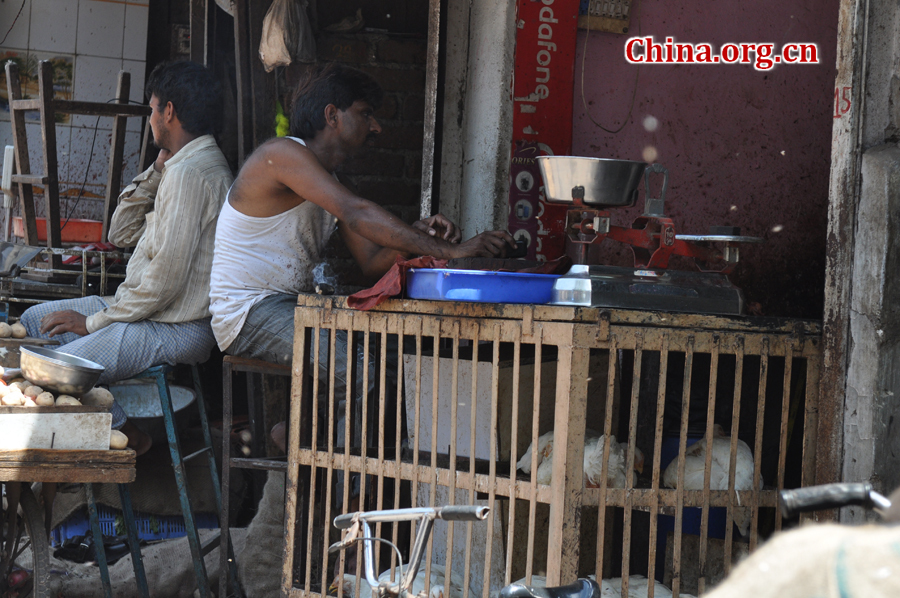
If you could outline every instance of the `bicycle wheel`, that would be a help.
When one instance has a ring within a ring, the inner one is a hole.
[[[2,514],[2,535],[0,535],[0,563],[4,564],[0,579],[0,598],[49,598],[49,544],[44,525],[42,510],[28,484],[12,482],[5,484],[6,490],[3,501],[4,506]],[[8,487],[12,484],[19,484],[19,508],[16,518],[15,530],[10,529],[7,510],[7,495],[16,492]]]

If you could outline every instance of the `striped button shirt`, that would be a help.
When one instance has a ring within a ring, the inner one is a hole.
[[[146,320],[168,323],[186,322],[209,317],[209,283],[213,254],[217,217],[233,178],[226,160],[211,135],[205,135],[190,142],[167,161],[161,174],[152,167],[135,178],[119,197],[119,203],[110,223],[109,240],[120,247],[136,246],[126,270],[126,277],[107,308],[87,318],[86,328],[91,333],[115,322],[132,322]]]

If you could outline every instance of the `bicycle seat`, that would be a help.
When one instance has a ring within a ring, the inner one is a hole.
[[[590,579],[579,579],[571,585],[552,587],[537,587],[516,583],[506,586],[500,591],[499,598],[601,598],[601,589],[596,582]]]

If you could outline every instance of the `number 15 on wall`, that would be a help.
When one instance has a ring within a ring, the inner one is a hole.
[[[850,110],[851,105],[850,92],[853,87],[836,87],[834,93],[834,118],[840,118]]]

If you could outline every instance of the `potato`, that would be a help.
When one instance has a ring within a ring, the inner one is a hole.
[[[0,400],[0,404],[8,406],[20,406],[24,401],[24,395],[19,392],[10,392],[3,396]]]
[[[36,385],[32,385],[25,388],[23,392],[25,396],[33,398],[39,395],[44,392],[42,388]]]
[[[21,381],[17,380],[10,383],[9,386],[10,388],[18,390],[24,394],[24,390],[33,385],[22,379]]]
[[[12,337],[17,339],[26,338],[27,334],[26,328],[20,323],[17,322],[11,326]]]
[[[82,396],[81,401],[83,405],[99,407],[107,409],[111,408],[114,401],[114,397],[110,391],[101,387],[94,387]]]
[[[31,397],[25,396],[24,401],[22,405],[24,407],[35,407],[39,406],[36,403]]]
[[[61,395],[57,397],[55,405],[58,406],[80,406],[83,404],[77,399],[69,395]]]
[[[0,397],[4,396],[13,390],[11,387],[2,382],[0,382]]]
[[[34,399],[35,403],[39,406],[53,406],[55,403],[55,399],[53,394],[49,392],[43,392]]]
[[[12,336],[12,328],[8,323],[4,322],[0,322],[0,338],[8,338]]]
[[[127,448],[128,438],[126,435],[118,430],[111,430],[110,443],[110,449],[123,449]]]

